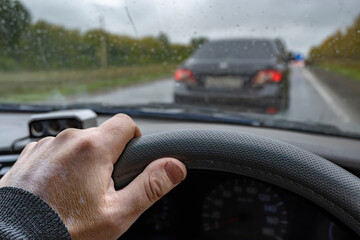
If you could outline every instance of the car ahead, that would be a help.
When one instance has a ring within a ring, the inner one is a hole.
[[[175,72],[174,77],[175,81],[174,94],[174,101],[177,103],[190,103],[199,102],[221,104],[246,107],[259,107],[264,108],[271,112],[286,109],[289,102],[288,63],[288,59],[283,53],[285,50],[285,46],[280,39],[228,39],[222,40],[209,41],[200,46],[191,57],[184,62]]]
[[[184,162],[188,168],[186,180],[144,212],[120,240],[146,239],[229,240],[234,239],[263,240],[351,240],[360,238],[360,81],[356,81],[360,71],[359,31],[360,27],[360,0],[299,1],[296,5],[287,0],[166,1],[150,0],[128,1],[0,0],[0,140],[0,177],[12,168],[28,141],[40,141],[69,127],[86,128],[90,118],[99,125],[118,113],[125,113],[132,117],[141,130],[142,136],[129,142],[114,169],[114,192],[143,169],[144,165],[155,158],[174,157]],[[290,108],[277,114],[263,114],[248,105],[262,105],[272,113],[279,102],[274,94],[289,89]],[[305,61],[312,64],[301,67],[293,64],[299,54],[306,57]],[[96,119],[79,114],[89,108],[97,114]],[[173,89],[176,82],[176,98],[191,104],[177,104],[173,102]],[[105,147],[104,135],[96,139],[96,146]],[[181,68],[176,73],[177,81],[168,78],[181,63]],[[204,48],[209,44],[217,42],[222,46],[219,51],[214,47]],[[213,85],[218,78],[229,79],[220,83],[228,86]],[[1,229],[6,230],[11,227],[3,223],[0,214]],[[110,226],[124,228],[124,220]],[[51,111],[72,110],[70,115]],[[80,163],[73,158],[67,160],[78,167]],[[85,192],[74,184],[73,192]],[[29,217],[22,217],[23,222],[33,223]],[[61,188],[54,188],[55,194],[62,195]],[[91,218],[99,209],[82,217]],[[233,39],[214,41],[231,35]],[[76,223],[70,217],[65,225]],[[208,104],[195,104],[195,100],[201,100]],[[206,36],[211,36],[210,42],[206,42]],[[42,173],[33,165],[36,169],[33,174]],[[48,172],[49,178],[57,177]],[[220,52],[222,57],[213,57]],[[244,39],[245,33],[251,37]]]

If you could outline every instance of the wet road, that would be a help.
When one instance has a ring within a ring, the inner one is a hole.
[[[346,107],[341,105],[335,93],[325,85],[307,68],[293,67],[290,76],[290,104],[288,110],[278,114],[287,118],[320,122],[337,123],[339,122],[344,123],[350,123],[352,120],[349,115],[350,110],[346,109]]]
[[[320,81],[318,77],[307,68],[297,67],[292,67],[290,75],[290,104],[288,109],[277,114],[277,116],[285,117],[288,119],[335,124],[340,123],[348,124],[355,123],[360,123],[360,118],[355,114],[358,114],[356,110],[350,109],[342,103],[341,99],[327,86]],[[89,96],[85,96],[71,99],[72,102],[101,102],[107,104],[117,105],[138,104],[153,102],[169,103],[173,102],[173,79],[164,79],[155,82],[124,88],[101,94]]]
[[[137,85],[112,91],[101,94],[94,95],[88,96],[82,96],[74,99],[70,99],[71,101],[82,102],[100,102],[106,104],[117,105],[140,104],[146,104],[150,102],[173,103],[173,79],[164,79],[153,82],[139,85]]]

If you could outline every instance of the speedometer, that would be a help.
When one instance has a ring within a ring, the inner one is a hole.
[[[280,195],[276,192],[276,188],[264,183],[254,180],[245,178],[241,178],[223,183],[216,186],[207,196],[204,201],[202,212],[202,225],[204,233],[208,239],[273,239],[280,240],[285,238],[287,232],[288,218],[286,206]]]

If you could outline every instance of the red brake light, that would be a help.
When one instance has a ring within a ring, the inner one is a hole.
[[[278,110],[276,110],[278,109],[274,107],[270,107],[266,109],[266,112],[269,114],[276,114]]]
[[[280,82],[282,78],[282,74],[281,73],[276,71],[272,71],[272,81],[276,82]]]
[[[195,80],[195,78],[193,74],[190,70],[186,69],[177,69],[174,74],[174,79],[177,81],[181,81],[194,82]]]
[[[282,79],[282,73],[278,71],[274,70],[263,70],[259,72],[258,73],[253,80],[253,85],[257,86],[262,85],[268,82],[274,82],[279,83]]]

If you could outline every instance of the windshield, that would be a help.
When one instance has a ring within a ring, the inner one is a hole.
[[[195,53],[193,57],[195,58],[212,59],[224,59],[228,58],[233,59],[269,58],[276,57],[277,50],[270,41],[260,40],[227,40],[221,41],[209,42],[202,45]]]
[[[71,0],[54,0],[50,1],[34,0],[0,0],[0,104],[5,109],[27,109],[47,105],[48,109],[81,107],[95,109],[100,112],[105,112],[109,109],[136,109],[139,114],[144,111],[159,114],[170,114],[178,118],[196,116],[197,120],[208,116],[207,122],[223,119],[241,124],[264,125],[275,128],[279,127],[300,130],[310,129],[325,134],[335,133],[346,136],[360,136],[360,0],[303,1],[271,0],[248,1],[226,0],[195,1],[191,0],[140,0],[136,1],[118,0]]]

